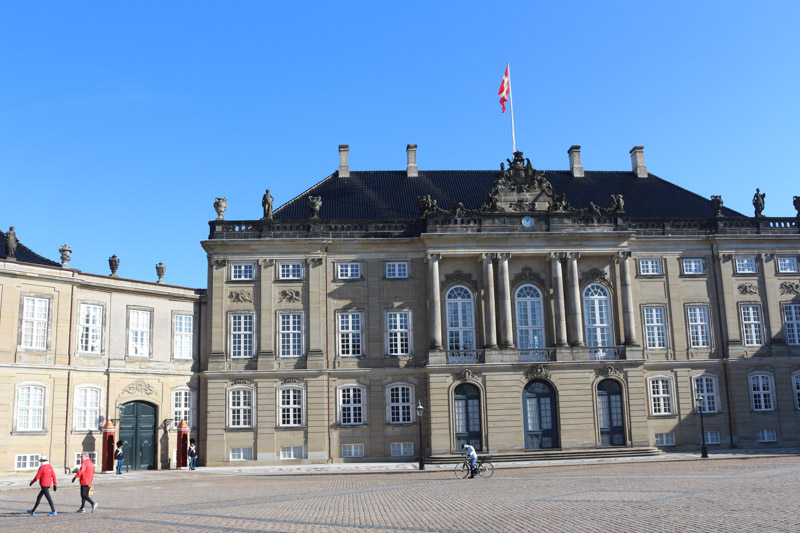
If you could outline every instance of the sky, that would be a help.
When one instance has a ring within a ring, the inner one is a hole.
[[[111,254],[120,257],[119,276],[155,282],[157,262],[167,265],[165,283],[205,288],[208,263],[200,242],[207,237],[215,197],[227,197],[226,220],[259,219],[263,190],[270,188],[277,208],[338,169],[338,144],[350,144],[350,170],[404,170],[406,144],[417,143],[419,170],[494,169],[511,154],[510,116],[501,112],[497,94],[506,63],[510,61],[517,148],[539,169],[568,169],[568,147],[580,144],[586,170],[630,170],[630,148],[642,144],[648,171],[705,197],[720,193],[726,206],[751,216],[755,187],[766,193],[765,216],[794,216],[792,197],[799,194],[800,95],[800,1],[709,1],[431,2],[268,2],[264,1],[80,2],[0,0],[0,229],[14,225],[20,242],[54,261],[65,242],[73,249],[71,268],[106,275]]]

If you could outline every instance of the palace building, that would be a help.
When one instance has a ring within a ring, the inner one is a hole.
[[[630,171],[591,171],[583,169],[579,146],[569,148],[569,170],[539,171],[519,151],[493,171],[424,171],[417,168],[416,145],[407,146],[408,167],[401,171],[350,171],[347,145],[340,145],[340,169],[274,211],[267,191],[263,210],[250,220],[225,220],[226,199],[218,199],[208,238],[202,244],[208,259],[208,287],[205,291],[81,272],[34,254],[20,243],[10,261],[7,233],[0,244],[0,382],[8,392],[0,410],[7,426],[0,439],[0,463],[5,470],[27,469],[41,452],[72,467],[77,453],[97,450],[98,429],[109,419],[137,462],[132,468],[168,468],[175,463],[175,425],[186,418],[205,465],[365,461],[450,461],[466,442],[501,459],[601,454],[646,454],[670,449],[792,447],[800,445],[800,200],[794,197],[797,218],[763,217],[764,196],[756,191],[753,217],[725,208],[720,197],[703,198],[646,171],[642,146],[632,148]]]

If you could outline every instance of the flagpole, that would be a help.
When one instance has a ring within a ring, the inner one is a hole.
[[[514,125],[513,100],[512,89],[511,91],[510,72],[510,63],[507,63],[509,83],[509,104],[511,115],[512,144],[512,153],[516,152],[515,138]]]

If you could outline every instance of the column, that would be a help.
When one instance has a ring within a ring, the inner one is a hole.
[[[493,261],[497,254],[485,253],[480,255],[483,263],[484,302],[484,314],[486,326],[486,339],[485,348],[497,348],[497,343],[496,314],[495,309],[495,297],[494,276]]]
[[[628,346],[640,346],[636,337],[635,321],[634,321],[635,315],[631,282],[630,268],[631,258],[631,251],[619,251],[621,275],[621,291],[623,311],[624,344]]]
[[[567,337],[567,327],[565,306],[564,287],[561,260],[565,254],[560,252],[554,252],[550,254],[552,274],[552,283],[554,298],[555,324],[555,330],[556,334],[555,345],[559,347],[568,346]]]
[[[500,284],[499,290],[500,308],[500,346],[504,348],[513,348],[514,344],[513,339],[512,314],[510,283],[508,261],[511,255],[510,253],[498,253]]]
[[[581,256],[576,252],[567,253],[568,261],[568,274],[570,309],[571,331],[572,346],[585,346],[583,330],[581,298],[578,275],[577,259]]]
[[[428,265],[429,323],[430,349],[435,350],[442,350],[441,307],[439,269],[438,263],[442,254],[427,254],[426,259]]]

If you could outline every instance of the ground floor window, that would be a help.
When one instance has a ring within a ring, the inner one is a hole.
[[[391,456],[395,457],[402,456],[414,456],[413,446],[413,442],[396,442],[391,444]]]
[[[655,445],[659,447],[668,446],[675,446],[675,437],[674,433],[655,433]]]
[[[305,459],[305,446],[290,446],[288,447],[281,447],[280,458],[282,460]]]
[[[252,460],[252,448],[236,447],[232,447],[230,450],[230,461],[245,460]]]
[[[19,454],[15,456],[15,470],[32,470],[37,469],[40,465],[39,461],[40,457],[40,454]]]
[[[364,444],[343,444],[341,447],[341,455],[343,458],[347,458],[364,457]]]
[[[529,383],[524,390],[525,450],[554,448],[558,447],[558,441],[555,403],[555,392],[550,384],[542,380],[536,380]]]

